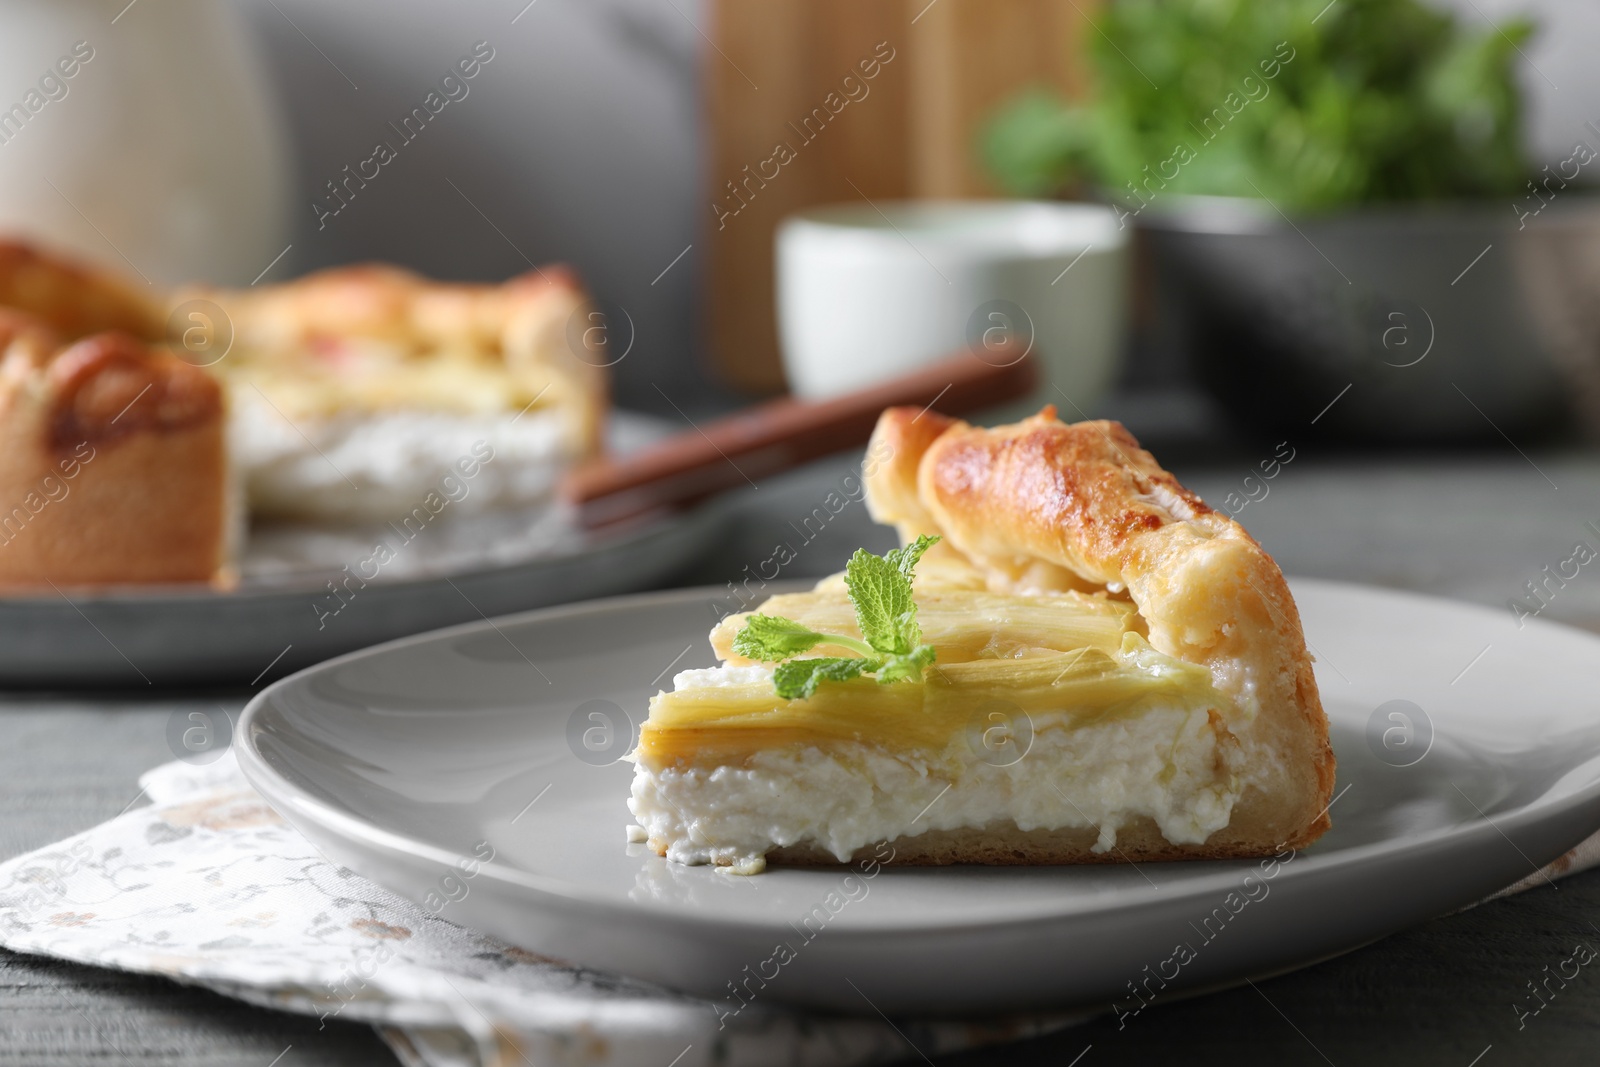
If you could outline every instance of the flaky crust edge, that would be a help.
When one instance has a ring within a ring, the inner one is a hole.
[[[995,591],[1104,588],[1125,589],[1149,624],[1151,644],[1161,651],[1209,669],[1218,688],[1244,710],[1228,727],[1241,743],[1237,765],[1245,783],[1229,824],[1198,847],[1173,848],[1161,858],[1255,855],[1307,845],[1327,830],[1336,764],[1297,608],[1277,564],[1238,523],[1211,508],[1167,471],[1118,423],[1100,420],[1063,425],[1051,408],[1013,425],[984,429],[915,408],[892,408],[882,413],[867,454],[886,458],[866,473],[867,504],[876,520],[892,524],[906,541],[924,532],[945,538],[930,560],[975,569]],[[1068,840],[1036,837],[997,854],[1031,855],[1011,862],[1072,862],[1102,859]],[[930,848],[921,862],[982,862],[981,834],[961,848]]]

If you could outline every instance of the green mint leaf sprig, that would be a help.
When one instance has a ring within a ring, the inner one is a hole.
[[[875,655],[876,649],[864,641],[843,635],[825,633],[812,630],[799,623],[783,617],[756,614],[747,619],[744,628],[734,637],[733,648],[738,654],[747,658],[767,662],[781,661],[824,643],[845,647],[869,657]]]
[[[774,673],[775,691],[786,700],[811,698],[822,681],[845,681],[867,674],[874,674],[879,684],[922,680],[924,670],[936,660],[934,647],[922,643],[912,592],[915,566],[927,549],[941,538],[924,534],[911,544],[879,556],[858,548],[847,564],[844,581],[864,639],[814,630],[788,618],[759,614],[751,616],[733,640],[733,651],[746,658],[779,664]],[[860,653],[858,657],[791,658],[822,644],[843,648]]]
[[[854,658],[809,658],[789,660],[778,665],[774,673],[774,683],[777,694],[785,699],[805,699],[812,696],[822,681],[847,681],[877,667],[877,660],[869,657]]]

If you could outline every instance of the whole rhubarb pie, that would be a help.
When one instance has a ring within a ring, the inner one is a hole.
[[[333,268],[282,284],[233,290],[199,286],[164,294],[21,241],[0,239],[0,587],[101,586],[125,583],[233,583],[247,516],[334,523],[426,521],[449,501],[465,509],[539,510],[566,466],[600,449],[608,401],[605,366],[622,357],[608,355],[605,321],[572,271],[554,264],[498,284],[440,283],[382,263]]]
[[[880,418],[870,455],[890,457],[867,474],[868,502],[875,519],[895,526],[905,547],[881,557],[858,551],[844,574],[721,621],[710,637],[723,665],[684,673],[653,699],[634,757],[633,835],[670,860],[758,872],[769,862],[843,864],[890,847],[896,864],[1051,864],[1255,856],[1307,845],[1327,829],[1335,762],[1297,610],[1278,566],[1240,526],[1184,488],[1116,422],[1061,423],[1049,409],[1017,424],[987,430],[916,409],[890,409]]]

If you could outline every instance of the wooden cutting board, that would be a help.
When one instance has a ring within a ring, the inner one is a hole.
[[[715,375],[742,392],[767,395],[784,389],[775,318],[773,255],[774,228],[785,215],[809,206],[844,201],[996,196],[975,158],[974,143],[982,124],[1000,103],[1028,87],[1048,87],[1075,96],[1085,87],[1077,57],[1094,0],[756,0],[713,0],[710,44],[704,57],[709,118],[704,227],[709,266],[707,330]]]

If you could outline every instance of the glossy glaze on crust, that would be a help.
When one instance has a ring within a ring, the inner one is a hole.
[[[943,535],[946,557],[997,591],[1103,588],[1130,596],[1149,626],[1150,644],[1174,657],[1205,666],[1239,711],[1229,728],[1240,740],[1239,765],[1247,783],[1231,824],[1206,844],[1219,855],[1309,843],[1326,830],[1334,775],[1333,757],[1298,613],[1277,565],[1237,523],[1208,507],[1155,461],[1121,425],[1111,422],[1060,423],[1051,408],[1018,424],[987,430],[940,417],[928,427],[930,416],[908,408],[885,411],[871,447],[895,459],[877,466],[865,480],[873,517],[894,524],[905,539],[925,532]]]

